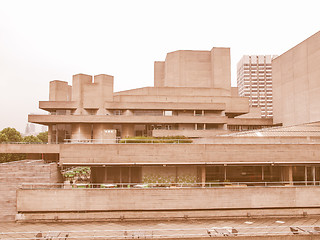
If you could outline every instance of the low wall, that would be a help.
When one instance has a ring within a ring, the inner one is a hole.
[[[58,154],[60,150],[59,144],[0,144],[0,153],[54,153]]]
[[[14,221],[16,213],[16,189],[23,183],[57,183],[62,181],[62,177],[56,163],[45,164],[43,160],[21,160],[23,161],[18,161],[0,164],[0,222],[5,221]]]
[[[320,144],[229,144],[226,143],[222,144],[60,144],[60,164],[89,164],[87,165],[96,164],[145,164],[208,164],[249,162],[254,163],[261,162],[302,163],[300,162],[309,163],[319,162],[320,156]]]
[[[35,190],[29,189],[19,189],[17,192],[17,211],[21,213],[28,212],[65,212],[128,211],[167,211],[172,210],[176,211],[183,210],[223,210],[232,209],[236,210],[243,209],[310,208],[320,208],[320,187],[295,187],[232,187],[210,188],[192,188],[136,189],[39,189]]]

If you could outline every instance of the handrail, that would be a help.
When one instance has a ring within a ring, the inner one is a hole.
[[[194,141],[191,139],[186,138],[184,139],[175,139],[163,138],[141,139],[127,138],[123,138],[121,139],[117,138],[115,139],[64,139],[66,145],[67,144],[92,144],[107,143],[128,144],[128,143],[132,144],[136,143],[140,144],[141,143],[162,144],[180,144],[191,143]]]
[[[47,144],[49,143],[39,142],[1,142],[0,144]]]
[[[168,182],[144,183],[72,183],[68,182],[64,183],[23,183],[18,187],[21,189],[58,189],[62,188],[79,189],[157,189],[161,189],[166,188],[170,189],[183,188],[210,188],[233,187],[298,187],[320,187],[320,181],[294,181],[292,182],[286,181],[282,182],[214,182],[196,183],[198,182],[190,183],[182,182],[172,183]]]

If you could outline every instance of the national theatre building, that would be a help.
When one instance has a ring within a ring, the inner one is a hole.
[[[7,209],[0,214],[0,218],[23,221],[33,221],[127,219],[186,218],[247,216],[302,215],[320,213],[320,105],[320,31],[272,61],[273,77],[273,118],[262,118],[258,108],[249,107],[249,97],[239,97],[237,88],[231,88],[230,48],[213,48],[209,51],[182,50],[168,53],[164,61],[156,61],[154,65],[154,86],[117,92],[113,90],[114,80],[113,76],[103,74],[94,76],[79,74],[73,76],[72,85],[65,81],[55,80],[50,82],[49,101],[40,101],[39,108],[48,112],[43,115],[29,115],[27,121],[48,126],[48,144],[0,144],[0,153],[27,153],[33,160],[14,163],[5,163],[0,170],[3,176],[15,183]],[[85,181],[68,180],[68,170],[88,168],[91,175]]]

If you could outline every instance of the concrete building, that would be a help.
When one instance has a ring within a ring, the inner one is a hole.
[[[273,55],[245,55],[240,60],[237,65],[237,81],[239,96],[244,97],[248,97],[249,101],[250,107],[257,107],[261,108],[261,116],[265,118],[272,118],[273,114],[272,97],[272,60],[277,56]]]
[[[214,48],[210,51],[177,51],[168,53],[165,62],[155,62],[154,83],[155,87],[148,87],[119,92],[113,92],[113,77],[108,75],[96,75],[93,82],[92,76],[80,74],[74,76],[72,87],[67,82],[59,81],[50,81],[50,90],[49,101],[40,101],[40,108],[49,112],[49,115],[29,115],[29,122],[48,125],[49,142],[60,143],[66,140],[77,141],[92,141],[99,142],[114,138],[114,134],[119,138],[139,136],[172,136],[183,135],[189,137],[198,137],[211,136],[228,131],[238,131],[242,129],[249,130],[272,126],[272,119],[261,119],[253,118],[239,119],[235,117],[249,112],[248,98],[239,97],[231,88],[230,75],[230,50],[226,48]]]
[[[285,126],[301,124],[311,122],[315,122],[320,120],[320,67],[320,32],[318,32],[273,60],[272,65],[273,70],[274,102],[274,123],[281,123]]]
[[[268,216],[303,216],[320,214],[319,196],[320,192],[320,151],[319,122],[297,126],[293,128],[275,128],[271,118],[241,118],[241,116],[250,113],[249,98],[239,97],[230,86],[230,61],[229,48],[214,48],[210,51],[179,51],[168,54],[165,62],[155,62],[155,87],[150,87],[119,92],[113,92],[113,77],[106,75],[94,76],[94,83],[91,76],[80,74],[74,76],[72,87],[67,82],[51,81],[49,101],[40,102],[40,108],[48,111],[49,115],[29,115],[30,122],[49,126],[49,144],[0,144],[0,153],[41,153],[44,158],[57,161],[59,170],[82,166],[89,167],[91,171],[90,182],[71,185],[59,183],[58,178],[49,178],[56,184],[34,184],[17,190],[16,218],[20,221],[40,221],[134,219],[177,218],[181,219],[196,218]],[[160,142],[128,143],[125,137],[142,136],[169,136],[184,135],[190,137],[192,142]],[[260,129],[255,134],[245,135],[238,130]],[[262,126],[274,127],[266,130]],[[117,136],[124,141],[116,140]]]

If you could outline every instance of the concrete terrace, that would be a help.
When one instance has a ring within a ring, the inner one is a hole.
[[[210,237],[208,233],[216,229],[218,233],[214,234],[216,240],[221,238],[225,239],[233,239],[236,234],[236,239],[279,239],[283,240],[290,239],[319,239],[319,234],[313,229],[320,226],[320,217],[292,217],[288,218],[284,217],[274,218],[255,218],[249,217],[245,218],[197,220],[188,219],[177,221],[127,221],[99,222],[75,222],[61,223],[57,222],[47,223],[2,223],[0,226],[0,239],[33,239],[37,233],[41,232],[45,235],[58,236],[51,239],[59,239],[58,234],[63,235],[68,234],[68,239],[136,239],[140,238],[147,239],[169,239],[173,238],[186,239],[206,239]],[[225,229],[235,229],[237,233],[227,235]],[[298,229],[297,235],[293,233],[290,228]]]

